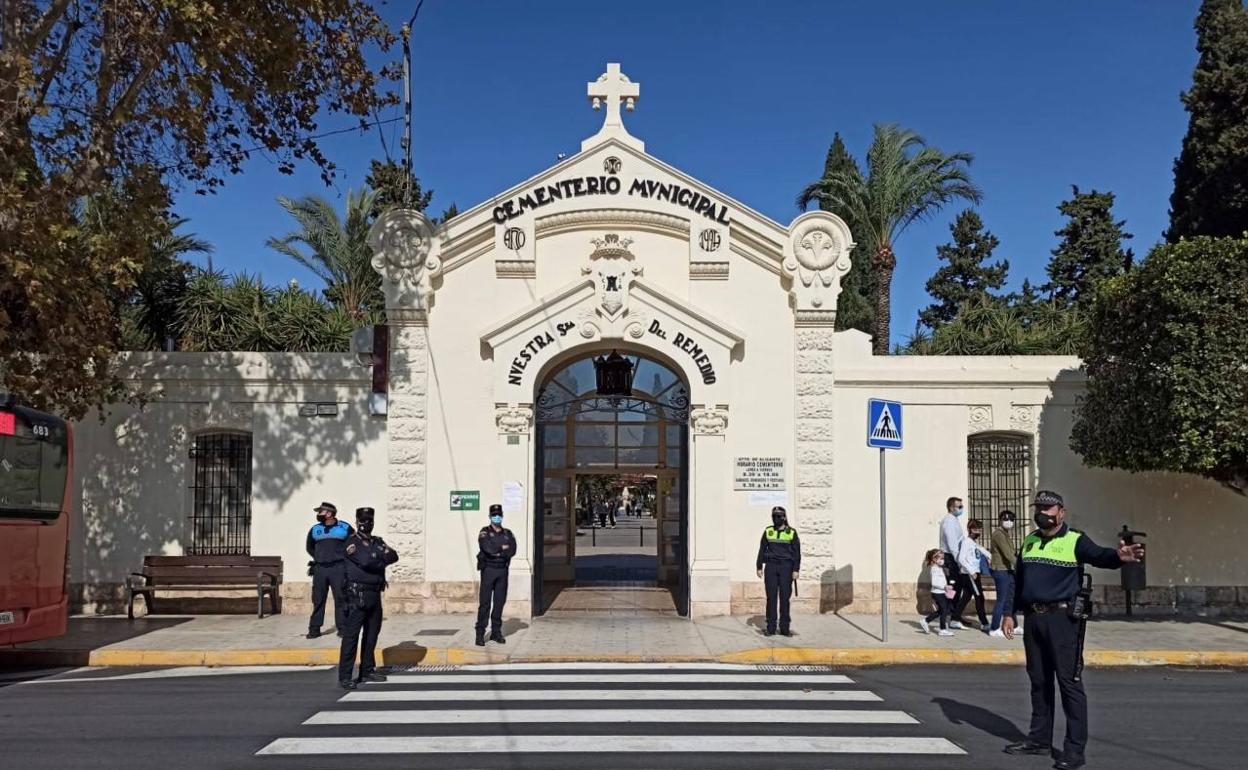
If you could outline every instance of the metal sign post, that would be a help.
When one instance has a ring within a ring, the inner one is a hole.
[[[885,449],[902,449],[902,405],[898,402],[875,399],[868,399],[867,446],[879,449],[880,509],[881,608],[881,641],[886,643],[888,636],[888,605],[889,601],[887,559],[886,469]]]

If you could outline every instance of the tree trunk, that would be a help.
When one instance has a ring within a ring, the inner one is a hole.
[[[895,256],[890,244],[884,244],[878,248],[873,256],[872,263],[877,279],[875,295],[875,321],[873,341],[873,355],[888,355],[890,346],[891,308],[891,281],[896,263]]]

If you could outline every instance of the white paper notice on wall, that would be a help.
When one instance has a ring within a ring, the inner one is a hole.
[[[765,507],[770,508],[776,506],[788,506],[788,500],[787,491],[751,491],[748,496],[748,502],[751,507]]]
[[[734,489],[739,491],[748,490],[785,490],[785,470],[783,457],[775,456],[773,457],[736,457],[734,468]]]
[[[504,514],[518,514],[523,511],[524,493],[524,486],[521,482],[515,481],[508,481],[503,483],[503,492],[502,503]]]

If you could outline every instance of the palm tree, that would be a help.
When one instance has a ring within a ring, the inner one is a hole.
[[[384,308],[380,276],[371,266],[372,255],[367,243],[367,234],[377,208],[377,192],[368,190],[347,193],[346,220],[341,220],[330,203],[319,196],[311,195],[296,199],[279,197],[278,202],[296,221],[300,229],[281,238],[271,238],[266,242],[270,248],[289,257],[310,270],[326,283],[325,298],[343,308],[356,326],[375,322]]]
[[[171,350],[177,346],[179,334],[176,321],[178,307],[187,290],[190,275],[194,268],[183,256],[194,253],[206,254],[211,262],[212,245],[194,235],[174,232],[189,220],[176,217],[169,221],[167,232],[153,243],[149,260],[137,278],[132,295],[124,312],[126,335],[134,349]]]
[[[817,200],[850,223],[860,249],[869,254],[876,281],[873,350],[876,355],[886,355],[889,349],[891,317],[891,281],[896,264],[895,241],[911,223],[933,216],[945,205],[960,199],[978,203],[983,194],[970,180],[968,168],[973,156],[968,153],[946,153],[928,145],[918,134],[893,124],[877,124],[866,160],[867,172],[865,177],[855,164],[843,164],[806,188],[798,198],[799,205]]]

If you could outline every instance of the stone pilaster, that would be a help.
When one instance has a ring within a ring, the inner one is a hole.
[[[427,327],[410,323],[392,326],[389,370],[390,390],[387,423],[388,467],[388,519],[383,529],[388,539],[403,558],[389,571],[393,581],[422,581],[425,577],[425,519],[427,507],[426,439],[427,435],[428,359]]]
[[[728,470],[730,466],[726,445],[726,432],[729,426],[729,413],[727,405],[721,404],[694,405],[690,413],[691,464],[698,471],[690,476],[692,487],[691,504],[696,515],[690,515],[691,562],[690,567],[690,615],[695,616],[728,615],[731,611],[731,577],[726,557],[725,528],[720,522],[731,486]]]
[[[821,314],[812,316],[798,311],[795,333],[795,484],[796,504],[795,525],[801,533],[803,550],[802,585],[810,584],[810,589],[801,591],[803,598],[811,599],[818,595],[822,606],[835,590],[832,511],[834,450],[833,437],[834,424],[833,323]]]

